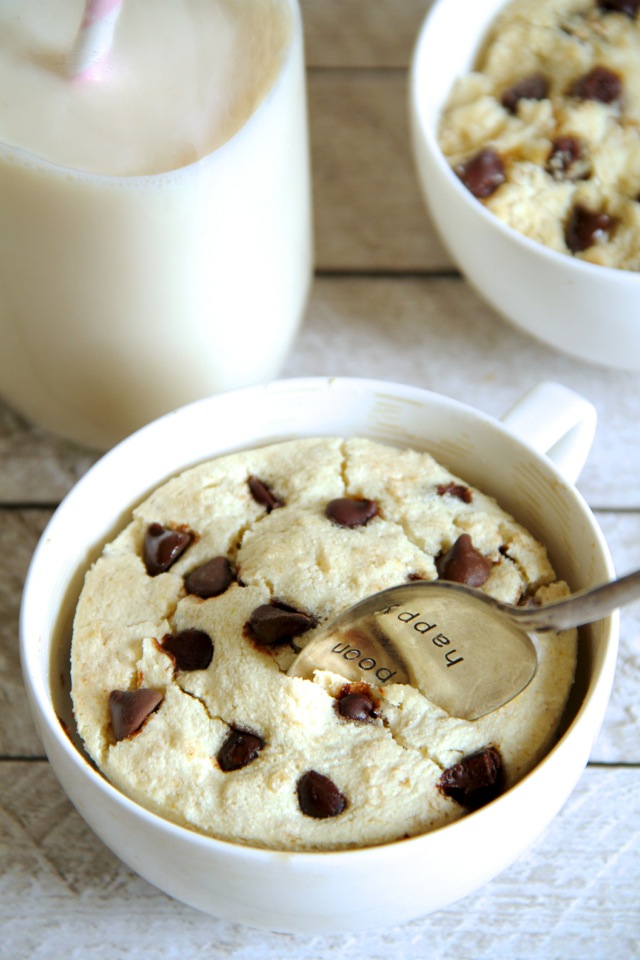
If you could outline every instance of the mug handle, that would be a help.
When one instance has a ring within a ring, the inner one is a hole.
[[[551,381],[543,381],[527,392],[502,418],[501,422],[528,445],[552,460],[569,483],[576,483],[592,446],[596,430],[597,414],[593,404],[569,388]]]

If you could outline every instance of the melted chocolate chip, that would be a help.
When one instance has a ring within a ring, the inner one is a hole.
[[[338,789],[332,780],[312,770],[304,774],[297,783],[297,795],[301,811],[306,815],[318,819],[323,819],[337,816],[343,812],[347,804],[346,798]]]
[[[610,232],[614,225],[614,219],[606,213],[591,211],[578,203],[572,209],[565,227],[565,241],[569,250],[574,253],[584,251],[596,243],[607,240]]]
[[[451,548],[439,557],[436,562],[438,574],[441,579],[458,582],[474,587],[478,587],[485,583],[489,576],[492,566],[491,561],[474,547],[470,535],[465,533],[460,535]]]
[[[234,771],[243,768],[256,759],[259,753],[264,748],[264,740],[256,735],[233,727],[217,755],[217,761],[221,769],[226,772]]]
[[[212,661],[214,649],[213,642],[208,634],[202,630],[190,628],[175,634],[169,634],[162,638],[161,648],[171,656],[178,670],[191,671],[206,669]]]
[[[186,549],[193,539],[193,535],[185,530],[167,528],[158,523],[151,523],[146,530],[143,547],[143,560],[149,576],[155,576],[169,569]]]
[[[470,811],[477,810],[501,794],[504,789],[504,773],[501,755],[495,747],[489,747],[464,759],[445,771],[442,775],[438,784],[439,789],[447,796],[453,799]]]
[[[530,608],[537,607],[541,606],[541,601],[537,597],[530,595],[526,593],[522,593],[519,598],[516,605],[519,607]]]
[[[552,141],[552,145],[547,159],[546,170],[554,179],[560,181],[567,180],[574,181],[588,179],[591,174],[591,165],[587,155],[585,146],[579,138],[568,134]]]
[[[112,690],[109,696],[109,710],[112,732],[116,741],[126,739],[139,730],[145,721],[159,706],[164,698],[161,691],[147,688],[141,688],[133,691]]]
[[[230,562],[225,556],[216,556],[192,571],[184,579],[186,591],[203,599],[219,596],[226,591],[235,578]]]
[[[347,719],[362,722],[369,722],[377,718],[376,705],[371,695],[366,692],[358,690],[353,690],[348,686],[345,692],[340,694],[337,701],[337,708],[340,715]]]
[[[470,192],[478,199],[485,199],[492,195],[504,181],[506,177],[503,160],[494,149],[488,147],[483,149],[456,167],[455,172]]]
[[[520,80],[514,84],[503,93],[501,100],[502,105],[510,112],[515,113],[520,100],[524,99],[537,100],[542,100],[548,97],[549,93],[549,83],[546,77],[540,74],[534,74]]]
[[[317,620],[310,615],[284,604],[275,601],[269,604],[263,604],[254,609],[249,620],[250,633],[261,643],[270,646],[289,642],[292,638],[300,635],[317,625]]]
[[[336,498],[328,503],[325,510],[325,515],[336,524],[351,528],[364,525],[378,514],[378,505],[376,501],[363,498]]]
[[[583,100],[590,100],[610,104],[620,99],[622,95],[622,82],[619,75],[607,67],[599,65],[595,67],[576,81],[570,91],[573,95]]]
[[[603,10],[607,12],[618,12],[627,15],[631,20],[635,18],[640,8],[640,0],[598,0],[598,6]]]
[[[249,489],[254,500],[260,505],[265,507],[268,513],[275,509],[284,506],[284,501],[273,493],[271,489],[261,480],[257,477],[251,475],[248,479]]]
[[[468,504],[472,502],[472,493],[471,489],[463,485],[452,482],[438,485],[436,489],[439,496],[450,495]]]

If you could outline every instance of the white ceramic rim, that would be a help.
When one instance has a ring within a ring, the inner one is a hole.
[[[435,129],[430,120],[427,99],[428,84],[424,82],[423,75],[429,71],[429,45],[435,42],[432,36],[435,30],[440,9],[453,0],[435,0],[423,22],[412,52],[409,76],[409,91],[415,125],[414,136],[420,135],[439,170],[459,196],[475,210],[477,215],[492,229],[500,233],[530,253],[559,266],[567,266],[578,271],[605,277],[631,287],[638,284],[640,275],[632,271],[591,263],[551,249],[521,233],[501,220],[489,210],[465,188],[446,160],[439,146]],[[487,24],[484,33],[478,39],[474,53],[476,55],[493,20],[494,14]],[[432,65],[437,62],[437,58],[430,57]],[[437,116],[439,118],[443,104],[440,104]],[[510,0],[503,0],[504,7]]]
[[[478,817],[497,818],[502,805],[510,802],[509,798],[525,789],[530,778],[553,763],[557,752],[564,749],[584,714],[591,711],[594,700],[608,699],[617,657],[619,616],[616,611],[608,617],[609,645],[597,678],[593,679],[567,730],[533,770],[501,796],[483,808],[430,832],[398,841],[354,849],[307,852],[281,851],[238,844],[201,834],[157,815],[130,799],[109,783],[75,747],[65,732],[55,711],[52,694],[47,688],[40,665],[40,646],[28,641],[33,635],[43,639],[37,623],[31,626],[30,595],[39,590],[40,569],[47,566],[49,545],[65,528],[68,514],[75,510],[75,499],[101,484],[101,474],[121,461],[126,464],[131,449],[146,440],[162,435],[169,420],[185,421],[187,428],[194,409],[230,403],[238,396],[296,389],[310,389],[328,385],[366,391],[400,392],[399,399],[444,404],[473,419],[485,423],[531,455],[531,449],[498,420],[459,401],[424,389],[391,382],[358,378],[314,377],[284,379],[257,387],[248,387],[200,400],[172,412],[145,426],[120,443],[97,461],[65,497],[46,526],[33,556],[25,582],[20,613],[20,654],[25,685],[37,728],[42,724],[71,764],[112,800],[154,827],[198,845],[204,850],[232,852],[235,857],[267,863],[275,857],[286,857],[302,865],[345,858],[366,860],[380,856],[380,851],[426,844],[444,831],[466,831],[474,827]],[[544,454],[533,451],[556,476],[558,482],[571,490],[583,511],[590,515],[591,511],[581,495]],[[616,574],[606,541],[594,518],[592,533],[611,577]],[[175,464],[174,474],[206,458],[205,453],[185,462]],[[142,492],[124,507],[129,508],[146,494]],[[220,449],[211,456],[221,456],[230,451]],[[257,446],[253,444],[239,444],[235,449]],[[266,436],[260,445],[272,442]],[[152,486],[162,483],[162,476]]]

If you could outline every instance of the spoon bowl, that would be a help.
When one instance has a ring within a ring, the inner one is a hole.
[[[534,678],[539,660],[534,633],[563,630],[592,622],[622,605],[640,597],[640,571],[543,606],[515,607],[460,583],[445,580],[419,581],[388,588],[350,607],[320,630],[299,654],[287,673],[310,679],[316,669],[329,670],[352,682],[406,683],[415,687],[451,716],[469,720],[479,719],[514,699]]]

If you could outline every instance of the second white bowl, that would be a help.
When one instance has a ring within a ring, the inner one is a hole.
[[[504,224],[469,193],[451,169],[438,145],[437,130],[441,112],[455,79],[471,70],[488,28],[506,0],[437,0],[421,28],[413,55],[410,80],[410,113],[414,155],[419,182],[431,217],[454,261],[484,300],[506,319],[540,340],[571,355],[590,362],[640,372],[640,274],[594,265],[548,249]]]

